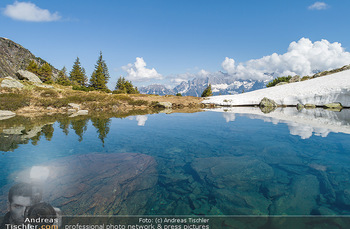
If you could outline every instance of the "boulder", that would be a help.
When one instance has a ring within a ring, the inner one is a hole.
[[[305,109],[312,109],[316,108],[316,105],[312,104],[306,104],[304,105]]]
[[[80,110],[74,113],[69,116],[71,119],[71,117],[75,117],[81,115],[88,115],[88,110]]]
[[[163,108],[171,109],[172,107],[172,103],[168,102],[158,102],[156,106]]]
[[[110,153],[106,154],[92,153],[91,154],[75,155],[56,159],[41,165],[49,169],[48,174],[48,178],[45,182],[45,187],[43,195],[43,199],[54,206],[60,208],[65,215],[141,215],[151,208],[154,197],[155,190],[158,179],[156,160],[152,157],[144,154],[134,153]],[[30,172],[29,169],[10,175],[17,178],[14,182],[26,181],[30,180]],[[7,201],[7,193],[2,187],[0,190],[0,200]],[[0,208],[6,209],[6,204]]]
[[[16,80],[11,77],[7,77],[1,82],[0,87],[13,88],[17,88],[19,89],[24,87],[23,84]]]
[[[270,207],[270,214],[275,215],[310,215],[313,209],[317,208],[317,202],[320,192],[320,185],[318,180],[316,176],[310,175],[302,175],[294,178],[289,188],[286,188],[286,192],[278,198],[273,200],[273,203]]]
[[[269,99],[265,97],[260,101],[259,106],[260,107],[276,107],[278,106],[276,102],[273,100]]]
[[[298,111],[302,110],[304,107],[304,105],[303,105],[299,103],[298,103],[296,107]]]
[[[78,104],[72,103],[68,103],[68,108],[78,110],[76,111],[80,110],[80,105]]]
[[[341,104],[339,103],[328,103],[330,104],[325,104],[324,106],[325,108],[336,109],[342,109],[343,108]]]
[[[16,113],[9,111],[4,110],[0,110],[0,120],[8,119],[13,117],[17,114]]]
[[[25,70],[19,70],[18,72],[17,70],[16,76],[17,76],[19,80],[27,80],[34,83],[38,83],[40,84],[43,82],[39,79],[40,78],[33,73]]]
[[[274,86],[278,86],[288,84],[288,82],[281,82],[277,84]]]
[[[298,75],[296,75],[292,77],[289,81],[289,83],[300,82],[301,81],[301,77]]]

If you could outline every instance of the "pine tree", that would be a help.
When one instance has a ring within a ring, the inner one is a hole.
[[[39,70],[37,63],[33,60],[32,59],[26,69],[27,70],[35,74],[38,74]]]
[[[115,93],[121,94],[125,94],[127,93],[125,85],[126,81],[125,78],[120,76],[117,82],[115,89]]]
[[[102,55],[102,51],[100,51],[100,55],[98,59],[97,63],[95,67],[99,65],[101,63],[103,70],[103,74],[105,78],[106,82],[106,85],[107,83],[110,78],[110,77],[109,73],[108,68],[104,60],[103,59]]]
[[[85,86],[86,84],[87,78],[85,73],[85,69],[81,67],[81,64],[79,60],[79,58],[78,56],[75,62],[70,73],[69,79],[70,77],[71,82],[75,82],[79,85],[81,86]]]
[[[120,77],[117,82],[114,93],[119,94],[140,94],[136,86],[135,88],[131,82],[132,81],[126,81],[124,77]]]
[[[64,67],[63,66],[62,70],[59,71],[58,76],[56,82],[61,85],[66,86],[72,85],[71,84],[71,83],[68,78],[66,72],[66,68]]]
[[[39,76],[42,81],[42,82],[47,83],[52,83],[52,70],[51,66],[47,63],[44,63],[39,70]]]
[[[202,97],[206,97],[214,95],[212,93],[211,87],[211,84],[209,84],[209,85],[203,92],[201,96]]]
[[[100,52],[100,55],[95,66],[95,69],[90,79],[90,87],[91,87],[96,90],[108,90],[107,85],[109,78],[110,78],[107,66],[102,56],[102,52]]]
[[[103,73],[103,68],[101,63],[99,63],[97,67],[93,73],[90,79],[90,87],[91,87],[96,90],[106,90],[107,88],[104,74]]]

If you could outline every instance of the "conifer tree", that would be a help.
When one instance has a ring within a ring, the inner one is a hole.
[[[100,52],[100,55],[95,66],[95,69],[90,79],[90,87],[91,87],[96,90],[108,90],[107,85],[109,78],[110,78],[109,75],[108,69],[106,64],[102,57],[102,52]]]
[[[97,67],[93,73],[90,79],[90,87],[91,87],[96,90],[106,90],[107,88],[104,74],[103,73],[103,68],[101,63],[99,63]]]
[[[35,74],[38,74],[39,69],[37,63],[33,60],[32,59],[26,69],[27,70]]]
[[[56,82],[61,85],[66,86],[72,85],[71,84],[71,83],[68,78],[67,75],[65,66],[64,68],[63,66],[62,70],[59,71],[58,76]]]
[[[138,87],[134,87],[130,80],[129,81],[125,80],[125,78],[120,76],[120,77],[117,82],[114,93],[121,94],[138,94],[139,92],[137,88]]]
[[[39,76],[42,81],[43,82],[48,83],[52,83],[52,70],[51,66],[47,63],[44,63],[39,70]]]
[[[206,97],[214,95],[213,94],[211,88],[211,84],[209,84],[209,85],[203,92],[201,96],[202,97]]]
[[[103,70],[103,74],[105,78],[106,82],[106,85],[107,83],[110,78],[110,77],[109,73],[108,68],[104,60],[103,59],[102,55],[102,51],[100,51],[100,55],[97,62],[96,66],[97,66],[101,63]]]
[[[71,71],[69,77],[72,82],[76,82],[77,84],[81,86],[85,86],[86,84],[87,78],[85,72],[85,70],[82,66],[81,68],[81,64],[79,60],[79,57],[77,57],[76,61],[75,61]]]

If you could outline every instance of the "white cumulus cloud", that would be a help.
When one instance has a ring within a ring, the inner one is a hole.
[[[157,72],[154,68],[150,69],[146,68],[146,63],[142,57],[137,57],[135,63],[133,64],[129,63],[128,65],[122,67],[123,70],[127,72],[127,74],[126,78],[133,81],[139,81],[137,82],[147,81],[155,79],[163,79],[163,76]]]
[[[315,2],[315,3],[309,6],[308,9],[311,10],[324,10],[330,7],[325,3],[323,2]]]
[[[46,9],[42,9],[30,2],[20,2],[16,1],[11,5],[7,5],[5,9],[3,10],[3,14],[13,19],[17,20],[35,22],[45,22],[56,21],[60,19],[61,17],[57,12],[53,13],[50,13],[50,11]]]
[[[236,66],[234,59],[226,57],[222,63],[222,67],[228,74],[237,79],[268,80],[271,78],[271,73],[275,76],[301,75],[299,76],[313,75],[317,71],[329,70],[350,64],[350,53],[345,51],[341,44],[337,42],[331,43],[326,40],[317,41],[313,43],[309,38],[301,38],[299,41],[290,43],[287,53],[281,54],[273,53],[272,55],[261,57],[263,58],[250,60],[244,63],[240,63]]]

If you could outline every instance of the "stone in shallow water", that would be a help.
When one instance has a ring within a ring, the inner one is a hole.
[[[42,165],[49,168],[50,174],[44,188],[44,200],[56,207],[59,207],[65,215],[98,215],[121,214],[142,214],[146,212],[148,203],[152,198],[157,180],[156,162],[153,157],[142,154],[132,153],[122,153],[118,154],[98,154],[76,155],[56,160],[51,163]],[[25,171],[17,175],[23,179],[28,179],[29,171]]]
[[[195,160],[192,164],[192,168],[211,191],[216,201],[216,207],[221,210],[225,214],[251,214],[255,215],[262,214],[268,214],[268,208],[271,203],[271,201],[265,198],[259,189],[262,183],[271,180],[274,174],[273,169],[267,164],[252,157],[243,156],[241,157],[203,158]]]
[[[306,175],[302,176],[299,176],[293,179],[293,182],[286,193],[275,201],[274,202],[270,209],[270,214],[277,215],[310,215],[313,209],[317,208],[317,200],[319,196],[320,192],[319,187],[319,182],[316,176],[310,175]]]

